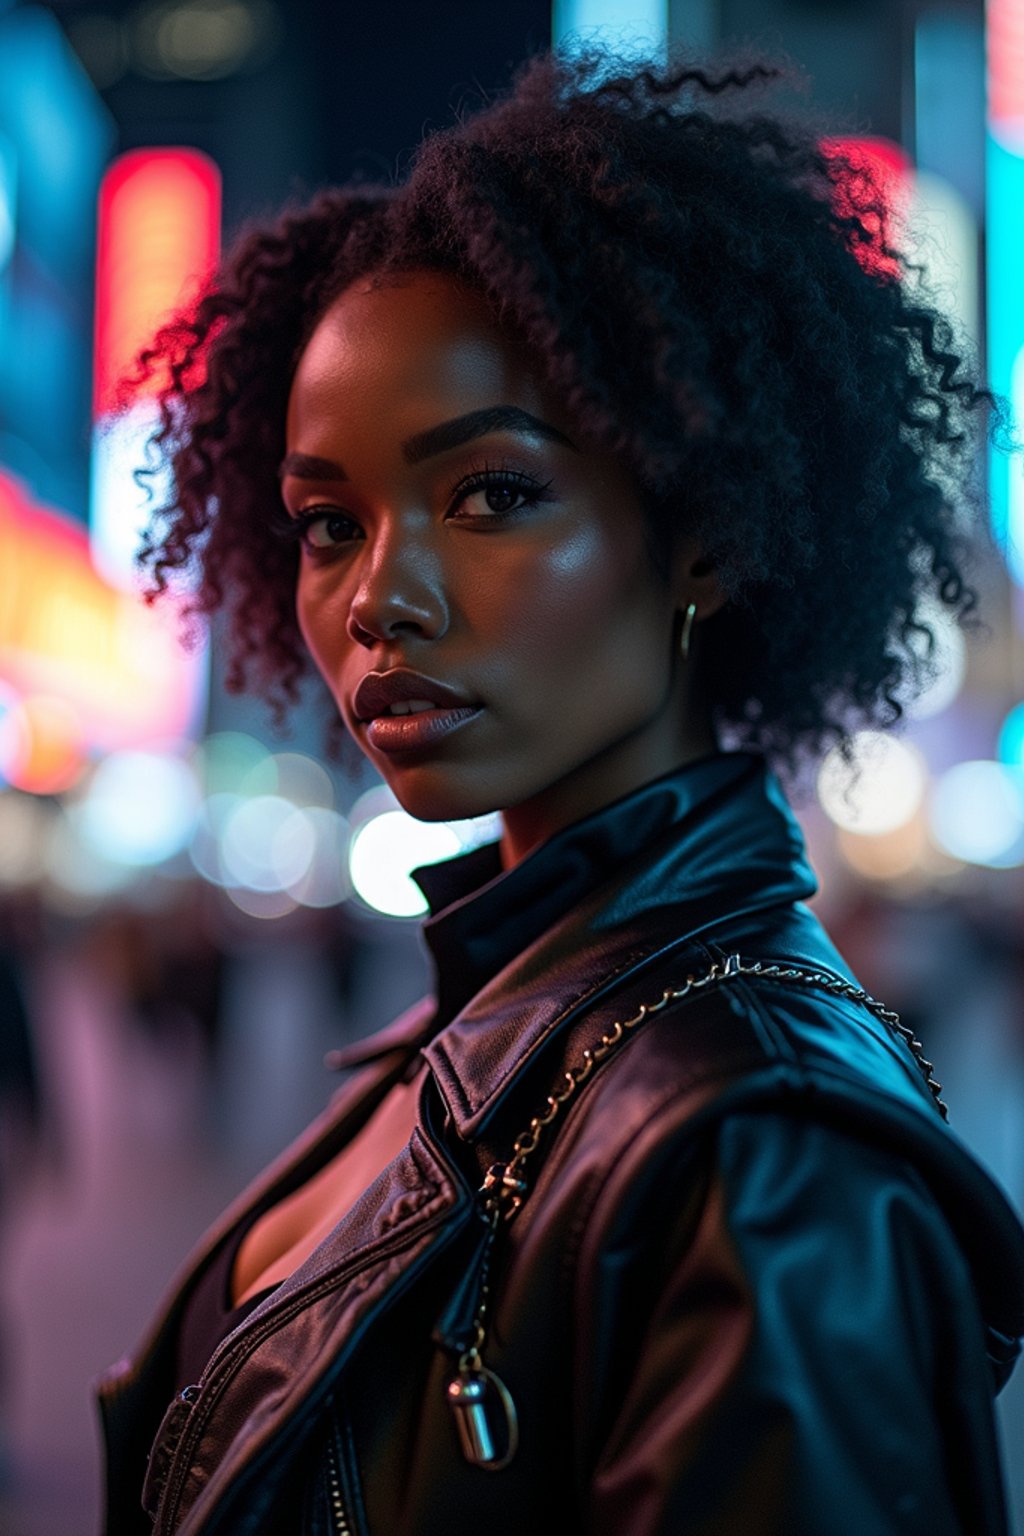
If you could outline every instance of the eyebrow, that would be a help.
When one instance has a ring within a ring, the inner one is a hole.
[[[511,406],[495,406],[477,410],[447,421],[409,438],[400,445],[405,463],[412,465],[490,433],[504,431],[522,435],[533,435],[562,444],[578,452],[577,445],[558,429],[520,408]],[[331,460],[299,453],[288,453],[281,464],[278,473],[282,479],[288,476],[303,479],[343,481],[349,478],[341,465]]]

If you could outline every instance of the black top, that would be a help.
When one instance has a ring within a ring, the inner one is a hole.
[[[175,1392],[198,1381],[217,1345],[277,1287],[267,1287],[236,1306],[232,1304],[231,1279],[235,1257],[253,1221],[244,1224],[225,1242],[197,1284],[183,1315],[178,1340]]]

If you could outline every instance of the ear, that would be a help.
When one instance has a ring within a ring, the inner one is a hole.
[[[684,612],[692,602],[696,607],[695,621],[699,623],[720,609],[728,599],[719,581],[716,567],[704,554],[700,545],[695,539],[683,537],[678,540],[673,554],[672,567],[673,592],[677,608]]]

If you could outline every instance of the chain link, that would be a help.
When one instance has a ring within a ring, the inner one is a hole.
[[[497,1164],[489,1169],[480,1192],[484,1197],[484,1209],[489,1219],[512,1217],[522,1204],[528,1188],[522,1171],[539,1144],[544,1131],[561,1113],[593,1072],[647,1017],[701,989],[746,975],[785,984],[817,988],[865,1007],[906,1043],[917,1061],[943,1119],[948,1120],[948,1109],[941,1096],[942,1088],[933,1075],[933,1064],[924,1057],[922,1044],[893,1011],[850,982],[821,971],[762,962],[745,962],[735,953],[723,961],[716,961],[702,976],[689,975],[682,986],[665,989],[658,1001],[641,1005],[632,1017],[615,1022],[593,1047],[584,1049],[578,1065],[565,1071],[561,1084],[547,1097],[545,1105],[513,1143],[512,1157],[507,1165]]]
[[[490,1229],[482,1261],[478,1297],[471,1334],[459,1357],[459,1371],[480,1369],[487,1332],[493,1254],[499,1226],[518,1212],[529,1190],[523,1170],[539,1145],[544,1132],[558,1117],[594,1071],[648,1017],[702,989],[746,975],[788,985],[817,988],[865,1007],[907,1044],[918,1063],[943,1119],[948,1121],[948,1109],[941,1096],[941,1086],[932,1074],[932,1063],[925,1059],[922,1044],[896,1013],[873,998],[863,989],[823,971],[758,961],[746,962],[734,953],[723,961],[716,961],[703,975],[689,975],[681,987],[666,988],[656,1002],[640,1005],[634,1016],[615,1022],[593,1047],[584,1049],[578,1065],[564,1071],[562,1082],[548,1095],[544,1106],[514,1142],[510,1162],[490,1166],[479,1192],[482,1197],[482,1213]]]
[[[826,973],[756,962],[744,963],[734,956],[738,973],[807,986],[816,986],[832,994],[863,1005],[903,1040],[914,1056],[943,1119],[949,1121],[948,1107],[942,1098],[942,1087],[933,1074],[933,1063],[925,1058],[923,1045],[911,1028],[902,1022],[898,1014],[872,997],[863,989]]]

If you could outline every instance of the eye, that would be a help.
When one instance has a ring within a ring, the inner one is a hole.
[[[508,481],[494,480],[476,494],[481,495],[489,511],[499,514],[513,510],[513,504],[526,495],[520,486]]]
[[[300,512],[293,518],[289,518],[289,532],[310,551],[325,551],[352,542],[361,535],[362,530],[352,518],[335,508],[327,507],[313,507]]]
[[[541,484],[520,471],[495,468],[486,468],[471,475],[457,483],[450,493],[456,518],[467,520],[475,518],[488,522],[495,522],[526,510],[542,501],[551,499],[547,494],[552,483]],[[470,501],[478,504],[469,508]]]

